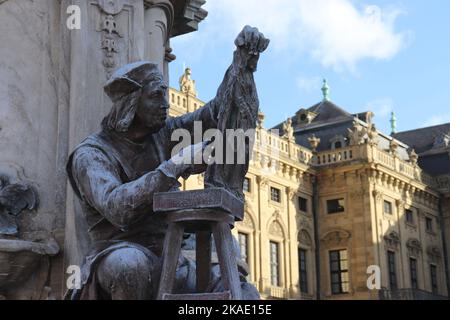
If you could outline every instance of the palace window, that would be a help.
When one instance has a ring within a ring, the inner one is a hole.
[[[307,259],[306,254],[307,256],[307,251],[303,249],[299,249],[298,253],[299,257],[299,274],[300,278],[299,282],[300,286],[300,291],[303,293],[308,293],[308,282],[307,263]]]
[[[392,215],[393,211],[392,210],[392,203],[388,201],[384,201],[384,213],[387,214]]]
[[[411,285],[412,289],[416,289],[418,288],[418,284],[417,267],[417,260],[414,258],[410,258],[410,271]]]
[[[279,189],[272,187],[271,188],[271,200],[279,203],[281,202],[281,193],[280,189]]]
[[[307,206],[308,204],[308,200],[302,197],[299,197],[298,200],[299,206],[299,210],[303,212],[307,212],[308,210]]]
[[[406,221],[411,224],[415,223],[414,222],[414,218],[413,211],[409,209],[406,209],[405,212]]]
[[[433,222],[432,218],[428,217],[426,217],[426,231],[431,232],[433,232]]]
[[[250,193],[251,191],[251,182],[249,178],[244,178],[243,187],[244,192]]]
[[[434,265],[430,265],[430,273],[432,292],[433,294],[437,294],[438,292],[438,288],[437,271],[437,267]]]
[[[334,199],[332,200],[328,200],[327,203],[327,210],[328,214],[332,214],[344,212],[345,210],[344,199]]]
[[[334,149],[338,149],[342,148],[342,142],[340,141],[338,141],[334,143]]]
[[[388,251],[388,261],[389,275],[389,279],[390,289],[393,290],[397,289],[397,282],[396,267],[395,256],[395,252],[391,251]]]
[[[329,251],[330,267],[331,289],[332,294],[336,295],[337,294],[344,294],[349,292],[349,280],[348,263],[347,250],[338,250],[334,251]]]
[[[270,257],[271,277],[271,285],[276,287],[280,286],[279,257],[279,244],[276,242],[271,241],[270,244]]]
[[[238,240],[240,248],[241,256],[244,261],[248,264],[249,263],[248,254],[248,235],[244,233],[238,233]]]

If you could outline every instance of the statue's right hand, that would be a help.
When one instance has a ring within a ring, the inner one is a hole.
[[[183,149],[177,154],[173,156],[170,160],[177,168],[177,175],[185,177],[191,174],[197,174],[202,172],[206,170],[206,165],[203,159],[204,150],[211,141],[204,141],[206,142],[201,142],[194,145],[191,145]]]

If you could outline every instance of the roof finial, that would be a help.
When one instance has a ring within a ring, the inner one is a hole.
[[[391,117],[390,121],[391,125],[391,135],[396,134],[397,119],[395,115],[394,111],[391,112]]]
[[[329,87],[326,79],[323,80],[323,85],[321,91],[322,89],[323,95],[323,100],[326,101],[330,101],[329,94]]]

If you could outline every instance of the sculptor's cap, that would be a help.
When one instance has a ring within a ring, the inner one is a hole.
[[[150,82],[156,80],[162,81],[163,77],[156,64],[148,61],[140,61],[125,65],[114,72],[111,77],[104,86],[104,91],[110,98],[114,102],[118,100],[124,96],[129,94],[142,88]]]

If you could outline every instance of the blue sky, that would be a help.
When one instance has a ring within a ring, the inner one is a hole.
[[[308,108],[323,98],[320,90],[323,78],[328,78],[331,100],[351,113],[372,110],[375,114],[374,120],[381,131],[390,133],[389,119],[391,110],[395,111],[398,121],[397,130],[402,131],[450,122],[450,18],[450,0],[407,0],[401,1],[375,0],[369,1],[345,0],[208,0],[204,7],[209,11],[208,17],[200,25],[200,31],[172,39],[171,44],[177,57],[170,68],[171,86],[178,87],[178,79],[183,71],[183,66],[191,66],[200,99],[207,101],[213,98],[226,70],[232,59],[234,38],[246,23],[258,27],[271,41],[270,47],[261,57],[256,77],[261,109],[266,115],[265,127],[269,128],[291,116],[301,107]]]

